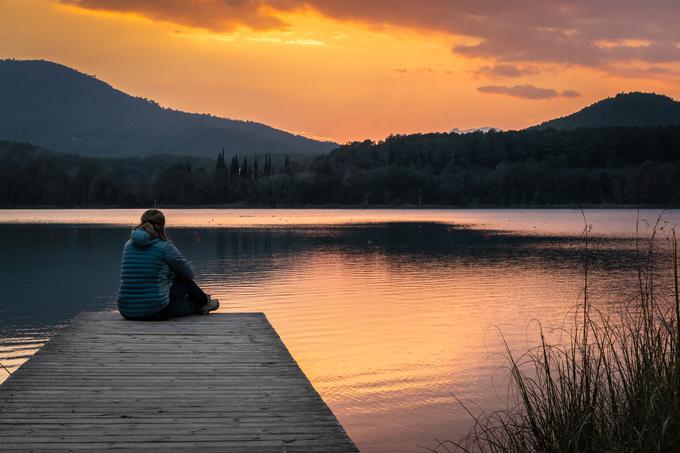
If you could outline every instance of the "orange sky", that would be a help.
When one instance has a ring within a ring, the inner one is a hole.
[[[0,58],[49,59],[93,75],[128,93],[153,99],[167,107],[257,121],[312,137],[342,141],[382,138],[392,133],[443,131],[485,126],[520,128],[574,111],[601,98],[630,90],[653,91],[680,98],[680,8],[665,0],[645,2],[599,0],[595,6],[585,1],[558,1],[537,7],[535,2],[517,0],[510,9],[500,0],[475,1],[433,0],[418,2],[407,0],[341,1],[247,0],[0,0]]]

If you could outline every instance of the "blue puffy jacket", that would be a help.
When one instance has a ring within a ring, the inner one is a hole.
[[[137,229],[132,231],[131,238],[126,243],[123,250],[121,266],[121,280],[118,295],[118,309],[123,316],[136,317],[154,314],[168,305],[170,288],[176,277],[189,280],[193,279],[194,273],[192,268],[172,242],[157,238],[153,238],[146,230]]]

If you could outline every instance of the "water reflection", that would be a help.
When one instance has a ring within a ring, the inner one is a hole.
[[[457,438],[466,431],[470,420],[451,395],[451,391],[474,408],[492,408],[500,404],[495,390],[502,389],[502,346],[499,329],[513,349],[525,347],[531,319],[539,320],[548,329],[563,325],[565,313],[578,301],[582,278],[583,240],[574,234],[500,233],[495,229],[473,228],[438,222],[413,221],[349,225],[241,227],[227,228],[184,228],[171,230],[171,238],[195,265],[200,283],[224,302],[220,311],[264,311],[312,383],[331,406],[362,451],[415,451],[419,445],[433,446],[435,438]],[[5,289],[0,297],[0,360],[6,367],[15,368],[38,348],[54,328],[83,310],[113,308],[121,248],[129,233],[129,228],[92,226],[0,225],[0,284]],[[613,295],[625,296],[635,275],[636,253],[632,240],[601,236],[592,245],[593,291],[608,303]]]
[[[376,224],[417,221],[421,222],[450,224],[494,231],[510,231],[516,233],[578,235],[583,230],[584,222],[582,214],[586,216],[589,224],[593,225],[595,234],[613,237],[647,235],[662,213],[665,221],[672,225],[680,222],[678,213],[653,209],[587,209],[583,211],[571,209],[163,209],[169,224],[182,227],[205,228],[235,228],[273,226],[314,226]],[[0,210],[0,224],[54,224],[128,226],[136,223],[144,209],[111,209],[89,210],[84,209],[36,210],[16,210]]]

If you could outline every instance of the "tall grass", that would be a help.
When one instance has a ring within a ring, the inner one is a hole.
[[[434,451],[506,452],[615,452],[680,451],[680,292],[678,286],[678,248],[676,234],[672,230],[672,245],[674,296],[668,298],[656,290],[652,260],[657,226],[647,248],[641,255],[635,299],[614,315],[607,315],[592,306],[589,292],[588,231],[586,226],[586,253],[582,301],[574,314],[574,323],[565,344],[549,344],[541,330],[539,346],[517,358],[506,345],[510,374],[511,404],[503,410],[474,416],[474,427],[461,442],[441,442]]]

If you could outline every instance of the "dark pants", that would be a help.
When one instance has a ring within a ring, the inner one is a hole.
[[[153,314],[141,317],[126,317],[127,319],[149,321],[159,321],[174,317],[181,317],[199,313],[201,309],[208,303],[208,295],[203,292],[194,281],[175,279],[171,287],[169,295],[169,304],[161,310]]]

